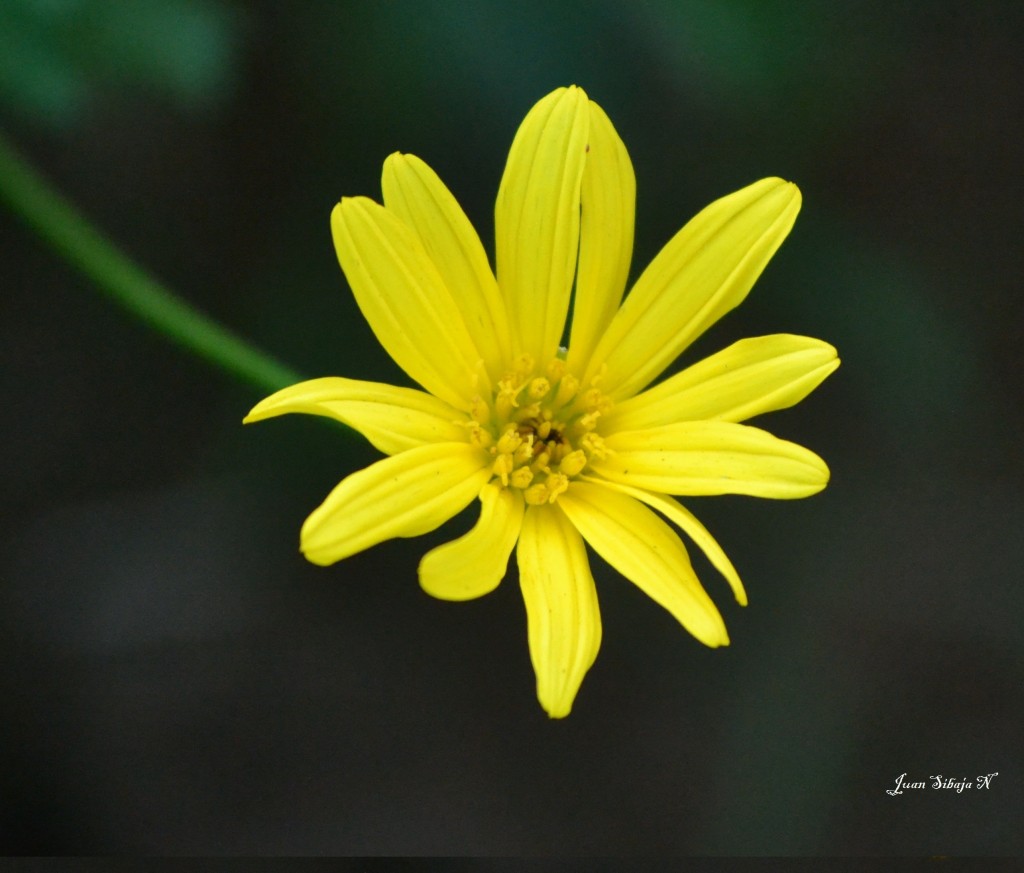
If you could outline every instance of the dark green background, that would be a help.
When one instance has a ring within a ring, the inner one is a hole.
[[[356,310],[334,257],[327,216],[341,194],[379,195],[380,162],[394,149],[419,154],[445,178],[491,249],[493,201],[511,137],[529,106],[556,86],[577,82],[609,113],[633,157],[639,190],[634,277],[674,232],[705,203],[767,174],[800,184],[805,209],[748,301],[689,349],[680,366],[749,334],[801,332],[836,344],[844,364],[806,403],[757,422],[820,453],[833,469],[830,487],[809,501],[689,500],[732,557],[751,595],[743,610],[702,558],[694,559],[732,634],[729,649],[705,650],[635,588],[595,560],[605,643],[568,720],[550,723],[536,703],[515,573],[490,597],[461,605],[431,600],[416,585],[418,556],[468,526],[469,515],[422,539],[390,542],[325,570],[298,556],[299,524],[343,475],[374,460],[376,451],[319,420],[297,416],[242,429],[240,419],[262,395],[188,356],[110,306],[9,214],[0,215],[0,320],[3,414],[0,628],[3,802],[0,849],[13,853],[584,854],[1013,854],[1022,852],[1022,460],[1021,142],[1024,137],[1024,5],[1017,2],[669,2],[299,2],[8,0],[0,10],[0,122],[22,149],[118,243],[191,302],[307,374],[403,381]],[[988,791],[884,793],[902,772],[914,779],[999,773]]]

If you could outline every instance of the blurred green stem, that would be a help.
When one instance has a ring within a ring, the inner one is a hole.
[[[228,372],[262,389],[272,391],[302,380],[301,376],[254,347],[190,306],[143,271],[106,238],[23,159],[0,133],[0,199],[25,220],[62,257],[91,280],[101,292],[130,313],[183,347]]]

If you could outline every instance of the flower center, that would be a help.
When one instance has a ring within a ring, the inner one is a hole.
[[[568,489],[571,481],[585,470],[591,457],[603,457],[606,452],[596,426],[601,415],[610,409],[612,402],[597,389],[598,376],[584,389],[577,377],[567,371],[562,358],[554,358],[543,367],[537,367],[530,355],[520,355],[510,372],[501,379],[489,402],[477,397],[471,412],[471,439],[489,451],[493,458],[492,468],[493,480],[505,487],[521,490],[527,503],[537,505],[553,502]]]

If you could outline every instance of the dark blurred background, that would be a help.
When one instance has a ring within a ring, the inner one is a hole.
[[[743,336],[793,331],[836,344],[844,365],[804,404],[756,423],[820,452],[834,473],[827,491],[807,501],[774,502],[735,497],[688,501],[734,559],[751,596],[742,610],[702,556],[694,560],[732,635],[729,649],[707,651],[635,588],[595,559],[605,643],[567,721],[550,722],[536,703],[516,575],[485,599],[457,605],[429,599],[415,582],[419,556],[472,523],[468,515],[421,539],[393,541],[327,569],[309,566],[296,551],[300,523],[344,475],[378,457],[372,448],[321,421],[299,415],[243,429],[240,418],[265,393],[227,377],[116,310],[7,211],[0,213],[0,297],[4,426],[0,574],[2,850],[8,853],[587,854],[1021,854],[1024,629],[1022,621],[1022,193],[1019,152],[1024,135],[1024,3],[866,0],[838,3],[717,0],[246,3],[223,0],[6,0],[0,7],[0,123],[23,152],[129,253],[195,305],[305,373],[405,381],[360,317],[335,260],[327,221],[341,194],[379,195],[380,163],[394,149],[423,156],[452,188],[491,250],[493,203],[510,140],[529,106],[556,86],[577,82],[608,112],[632,154],[639,188],[634,277],[686,219],[713,199],[768,174],[798,181],[806,204],[794,230],[746,302],[686,352],[680,367]],[[970,778],[998,771],[989,790],[886,792],[897,776]]]

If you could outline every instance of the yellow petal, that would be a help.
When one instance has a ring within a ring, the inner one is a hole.
[[[600,337],[611,321],[622,299],[630,267],[635,222],[635,179],[632,165],[625,147],[604,111],[591,100],[590,110],[588,148],[582,182],[579,262],[567,363],[571,370],[582,371]]]
[[[420,586],[429,594],[443,600],[462,601],[480,597],[495,589],[505,575],[509,557],[519,536],[525,504],[519,492],[488,483],[480,492],[481,514],[475,526],[466,534],[458,539],[435,548],[424,556],[419,567]]]
[[[497,199],[495,217],[497,277],[506,302],[518,353],[527,353],[540,362],[549,360],[557,350],[563,334],[576,265],[579,237],[580,189],[585,161],[589,112],[586,94],[576,86],[559,89],[538,102],[528,113],[513,140]]]
[[[345,198],[332,210],[331,223],[337,255],[360,309],[382,346],[407,374],[432,393],[459,409],[468,409],[474,396],[488,388],[479,382],[486,379],[481,356],[470,337],[456,302],[416,234],[385,208],[364,197]]]
[[[598,344],[584,382],[597,375],[603,363],[608,366],[600,388],[615,400],[633,395],[648,384],[700,334],[743,299],[790,230],[800,209],[800,192],[794,184],[770,177],[712,203],[691,220],[659,253],[638,280]]]
[[[595,659],[601,642],[601,622],[596,592],[582,537],[555,505],[530,506],[524,517],[517,552],[521,588],[526,606],[529,648],[536,675],[538,700],[552,719],[568,715],[582,680]]]
[[[305,413],[333,418],[357,430],[382,452],[392,455],[430,442],[466,442],[467,430],[454,422],[465,417],[452,407],[432,395],[413,389],[338,377],[326,377],[302,382],[279,391],[257,404],[245,418],[243,423],[251,423],[287,413]]]
[[[616,405],[602,420],[605,431],[637,430],[683,421],[703,420],[742,421],[764,413],[789,407],[803,399],[839,366],[836,350],[829,344],[813,338],[781,334],[741,340],[649,389]]]
[[[729,494],[741,494],[769,498],[802,498],[818,492],[828,483],[829,471],[823,460],[807,449],[750,426],[727,422],[703,421],[672,424],[643,430],[614,433],[604,439],[609,452],[606,458],[591,458],[592,469],[603,478],[635,487],[664,493],[695,496]]]
[[[661,494],[646,491],[611,481],[601,481],[588,477],[582,477],[586,481],[593,482],[636,498],[659,512],[682,529],[702,550],[715,568],[723,575],[730,586],[738,603],[745,606],[748,601],[746,593],[738,574],[725,552],[704,526],[692,513],[671,497]]]
[[[729,644],[728,636],[720,614],[698,581],[681,540],[665,522],[635,499],[598,484],[577,481],[558,499],[558,504],[591,547],[608,563],[666,609],[699,641],[711,647]]]
[[[382,178],[384,205],[416,233],[457,303],[494,382],[501,378],[512,355],[505,306],[479,237],[453,195],[429,166],[416,156],[394,153],[385,161]]]
[[[303,524],[301,535],[301,550],[311,562],[323,565],[330,564],[391,538],[416,536],[434,529],[459,512],[473,500],[489,477],[488,455],[480,448],[464,443],[439,443],[418,447],[380,461],[345,478]]]

